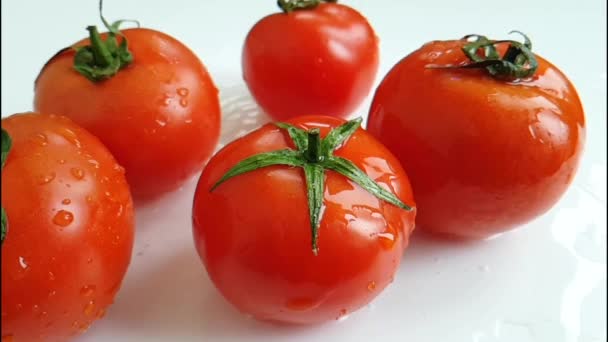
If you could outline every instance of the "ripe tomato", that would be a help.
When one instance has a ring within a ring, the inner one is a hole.
[[[362,15],[350,7],[334,3],[319,3],[323,1],[296,0],[282,5],[286,13],[276,13],[261,19],[250,31],[245,42],[242,57],[243,76],[253,96],[261,108],[275,120],[283,120],[312,113],[331,116],[346,117],[358,107],[371,89],[377,73],[379,57],[378,40],[371,26]],[[303,7],[312,6],[291,11],[288,6],[299,6]]]
[[[392,280],[414,226],[415,210],[407,211],[380,199],[350,179],[335,171],[323,172],[324,162],[331,158],[325,157],[304,167],[322,167],[317,179],[321,184],[308,181],[316,176],[302,171],[301,167],[272,165],[225,179],[227,171],[247,158],[266,152],[293,154],[294,142],[284,130],[272,124],[267,125],[229,144],[213,157],[201,175],[195,195],[193,210],[193,230],[196,247],[213,282],[226,299],[242,311],[262,320],[307,324],[336,319],[365,305],[380,293]],[[335,155],[349,160],[390,194],[413,206],[414,202],[407,176],[394,156],[372,136],[357,126],[347,142],[339,143]],[[290,123],[301,129],[309,129],[308,134],[318,127],[321,136],[327,136],[329,131],[345,121],[337,118],[317,116],[292,119]],[[311,200],[318,205],[316,214],[310,204]],[[318,186],[310,196],[310,185]],[[261,165],[263,161],[259,160],[252,165]]]
[[[532,54],[529,41],[524,44],[512,41],[497,43],[480,36],[475,40],[434,41],[423,46],[400,61],[387,75],[377,90],[370,111],[368,129],[396,155],[409,174],[419,207],[417,222],[420,229],[467,238],[483,238],[511,229],[544,213],[554,205],[572,181],[580,158],[585,136],[585,120],[581,103],[574,87],[561,71],[543,58]],[[495,55],[493,61],[487,61],[482,49],[489,49]],[[468,53],[478,60],[477,64],[468,62]]]
[[[220,110],[218,92],[210,76],[201,62],[192,51],[175,39],[163,33],[148,29],[136,28],[121,31],[127,41],[132,61],[124,61],[119,70],[109,70],[117,73],[112,76],[98,71],[99,81],[92,81],[75,70],[74,61],[76,52],[72,48],[62,51],[50,60],[41,72],[35,85],[34,108],[40,112],[61,114],[69,117],[101,139],[125,169],[134,196],[138,198],[150,198],[176,188],[201,168],[213,152],[218,142],[220,129]],[[73,45],[79,47],[90,45],[91,40],[86,39]],[[78,59],[94,58],[85,52]],[[108,39],[108,34],[102,34],[101,39]]]
[[[1,285],[2,339],[18,341],[62,340],[85,331],[93,321],[102,317],[118,291],[130,261],[134,234],[134,214],[132,200],[123,170],[98,139],[66,118],[30,113],[14,115],[2,120],[2,128],[7,131],[12,139],[12,147],[2,171],[2,206],[6,211],[8,230],[2,245],[2,281]],[[6,145],[3,138],[3,152]]]

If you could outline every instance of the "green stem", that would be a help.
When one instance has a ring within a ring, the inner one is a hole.
[[[100,17],[104,25],[108,30],[107,38],[104,42],[95,25],[88,26],[90,45],[75,48],[76,52],[73,66],[75,70],[93,82],[101,81],[112,77],[120,70],[133,62],[133,57],[128,48],[128,43],[126,37],[119,31],[118,26],[126,20],[120,20],[110,25],[105,19],[102,14],[102,0],[99,4]],[[116,38],[117,34],[123,38],[119,44]]]
[[[484,69],[493,77],[499,79],[508,81],[528,78],[533,76],[537,70],[538,64],[536,57],[532,52],[532,44],[529,38],[524,34],[518,31],[513,31],[509,33],[517,33],[523,36],[524,43],[512,40],[491,40],[484,36],[480,35],[469,35],[462,38],[468,42],[461,48],[463,52],[469,59],[471,63],[457,66],[428,66],[428,68],[449,69]],[[500,56],[496,47],[499,44],[505,44],[509,45],[504,55]],[[475,40],[468,40],[473,37]]]
[[[106,46],[99,33],[96,26],[88,26],[87,29],[89,32],[89,36],[91,44],[91,50],[92,50],[96,65],[100,67],[106,67],[112,64],[113,57]]]
[[[312,163],[317,163],[322,160],[322,156],[320,155],[321,145],[320,131],[317,127],[308,131],[307,132],[308,141],[307,150],[305,151],[305,155],[307,160]]]
[[[285,13],[294,12],[292,11],[298,10],[311,9],[316,7],[322,3],[337,3],[339,0],[277,0],[277,4],[281,10]]]
[[[12,147],[12,140],[10,136],[6,130],[3,127],[1,130],[1,168],[3,172],[3,170],[9,154]],[[1,229],[0,233],[1,243],[3,244],[5,238],[8,231],[8,219],[4,208],[2,206],[1,211]]]
[[[293,150],[288,149],[258,154],[242,160],[229,170],[211,187],[209,191],[214,191],[217,187],[228,180],[241,174],[265,167],[278,165],[303,168],[305,177],[312,238],[312,250],[314,255],[318,255],[318,241],[320,221],[321,220],[326,171],[331,170],[349,179],[376,197],[400,208],[408,211],[414,209],[404,203],[394,194],[381,186],[373,180],[363,171],[350,161],[340,157],[334,156],[333,152],[343,146],[350,137],[360,126],[362,121],[359,117],[333,129],[322,139],[318,128],[304,130],[286,123],[275,123],[276,126],[287,131],[297,149]]]

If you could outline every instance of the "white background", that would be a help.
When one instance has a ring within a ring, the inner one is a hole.
[[[578,89],[588,120],[588,136],[584,159],[574,185],[550,213],[513,232],[485,242],[462,244],[439,242],[425,236],[415,235],[396,280],[372,305],[342,321],[318,327],[281,328],[261,323],[240,315],[222,299],[210,283],[192,245],[190,221],[191,198],[196,179],[157,202],[138,209],[137,239],[132,263],[122,289],[105,319],[95,324],[79,341],[367,341],[376,338],[382,341],[444,342],[598,342],[606,340],[606,0],[556,0],[466,1],[343,0],[366,15],[381,39],[381,64],[377,82],[400,59],[429,40],[457,38],[471,32],[502,39],[512,29],[522,30],[532,38],[535,52],[552,61],[566,73]],[[163,31],[183,41],[203,60],[221,90],[225,119],[255,112],[240,78],[240,52],[245,34],[258,19],[276,10],[275,0],[216,0],[128,1],[106,0],[105,16],[111,21],[122,18],[139,19],[143,26]],[[43,63],[59,49],[86,36],[85,26],[100,23],[95,0],[2,0],[1,116],[32,109],[33,82]],[[264,119],[254,116],[245,128],[226,123],[223,133],[224,144],[243,128],[250,129]],[[369,97],[357,114],[364,116],[369,105]]]

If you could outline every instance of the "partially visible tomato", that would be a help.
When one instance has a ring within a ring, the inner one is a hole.
[[[377,197],[340,173],[321,170],[316,181],[309,179],[300,167],[275,165],[261,168],[228,179],[222,178],[232,168],[261,153],[295,154],[307,158],[312,148],[309,140],[307,152],[299,155],[289,133],[273,124],[269,124],[229,144],[213,157],[201,175],[195,195],[193,210],[193,230],[196,247],[213,282],[226,299],[242,311],[262,320],[307,324],[337,319],[367,304],[391,283],[414,226],[415,211],[407,211]],[[354,133],[336,149],[334,155],[349,160],[390,194],[413,206],[414,202],[407,176],[394,156],[382,144],[356,125]],[[294,118],[289,123],[300,129],[308,130],[308,139],[316,127],[322,137],[327,137],[329,131],[345,123],[342,119],[319,116]],[[309,201],[319,204],[318,239],[314,233],[314,212]],[[315,162],[306,162],[307,167],[321,167],[330,158],[326,156]],[[311,183],[316,183],[318,192],[307,193]],[[251,165],[262,166],[263,162],[259,160]],[[318,245],[318,254],[313,253]]]
[[[417,224],[420,229],[450,235],[471,238],[483,238],[514,228],[531,220],[549,210],[567,189],[576,172],[585,139],[585,119],[582,106],[574,86],[558,68],[530,51],[531,44],[510,41],[497,43],[478,36],[473,40],[434,41],[423,46],[400,61],[387,75],[377,90],[370,111],[367,129],[396,155],[409,174],[419,207]],[[470,61],[466,51],[478,62]],[[493,58],[487,58],[488,53],[496,54]]]
[[[103,316],[120,287],[131,258],[134,234],[134,209],[123,169],[98,139],[65,117],[29,113],[13,115],[2,120],[2,129],[7,131],[12,139],[12,147],[2,171],[2,204],[8,223],[8,231],[2,243],[2,262],[1,302],[2,340],[23,341],[62,341],[87,330],[92,323]],[[3,152],[6,145],[3,138]]]
[[[283,120],[312,113],[331,116],[346,117],[352,113],[370,92],[378,70],[379,55],[378,40],[373,29],[365,18],[353,8],[340,4],[314,0],[297,0],[295,1],[279,1],[285,12],[270,15],[260,20],[247,35],[242,54],[243,76],[253,96],[262,109],[276,120]]]
[[[220,110],[218,92],[209,74],[197,56],[183,44],[169,35],[149,29],[136,28],[120,31],[127,40],[132,61],[116,56],[113,61],[121,60],[121,68],[117,70],[92,67],[100,79],[93,82],[75,69],[75,49],[68,49],[53,57],[42,70],[35,84],[34,108],[40,112],[61,114],[69,117],[101,139],[125,169],[134,197],[148,199],[179,187],[184,181],[201,169],[216,148],[220,130]],[[86,39],[73,45],[79,47],[90,45],[90,39]],[[107,46],[108,33],[101,36]],[[83,52],[80,58],[86,61],[87,55]],[[123,41],[120,35],[115,35],[118,41]]]

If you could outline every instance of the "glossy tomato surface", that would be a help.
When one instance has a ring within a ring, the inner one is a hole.
[[[415,211],[406,211],[382,201],[343,176],[327,170],[324,196],[324,207],[319,230],[319,251],[316,257],[311,249],[311,231],[303,169],[283,166],[271,166],[240,175],[229,180],[210,192],[210,188],[227,171],[242,160],[256,154],[294,147],[287,133],[272,124],[267,125],[231,143],[214,156],[202,174],[196,191],[193,210],[193,229],[196,247],[213,282],[226,299],[243,312],[262,320],[304,324],[318,323],[339,318],[358,309],[372,300],[392,281],[414,225]],[[413,206],[414,202],[407,176],[394,156],[367,132],[359,128],[334,154],[350,160],[379,184],[392,192],[405,203]],[[321,136],[325,136],[329,130],[343,123],[341,119],[317,116],[293,119],[289,122],[300,128],[320,128]]]
[[[216,147],[220,130],[220,110],[218,92],[210,76],[201,62],[187,47],[175,39],[163,33],[148,29],[138,28],[123,30],[134,61],[108,80],[92,82],[73,69],[74,51],[68,50],[51,59],[41,72],[36,83],[34,105],[37,111],[66,115],[101,139],[125,169],[134,196],[138,198],[151,198],[180,186],[185,180],[201,169]],[[81,46],[89,43],[88,39],[75,44]]]
[[[123,170],[98,139],[65,117],[29,113],[16,115],[2,119],[2,126],[11,136],[13,145],[2,173],[2,207],[7,211],[8,231],[2,246],[2,303],[2,341],[62,341],[87,330],[92,322],[103,317],[119,288],[130,261],[134,234],[134,214],[132,200]]]
[[[494,79],[484,70],[429,69],[430,65],[458,65],[468,62],[461,49],[466,40],[430,42],[406,57],[391,70],[377,90],[370,111],[368,129],[397,156],[410,177],[418,204],[417,225],[422,229],[443,234],[471,238],[483,238],[511,229],[544,213],[554,205],[570,184],[575,174],[585,139],[585,119],[581,103],[574,87],[562,72],[540,56],[536,56],[539,66],[532,78],[511,82]]]
[[[252,28],[247,37],[243,48],[242,63],[244,78],[254,98],[264,111],[277,120],[283,120],[311,113],[333,116],[346,117],[356,109],[370,92],[377,73],[379,58],[378,41],[372,28],[366,19],[355,10],[345,5],[330,3],[323,3],[312,9],[297,10],[289,13],[276,13],[263,18]]]

